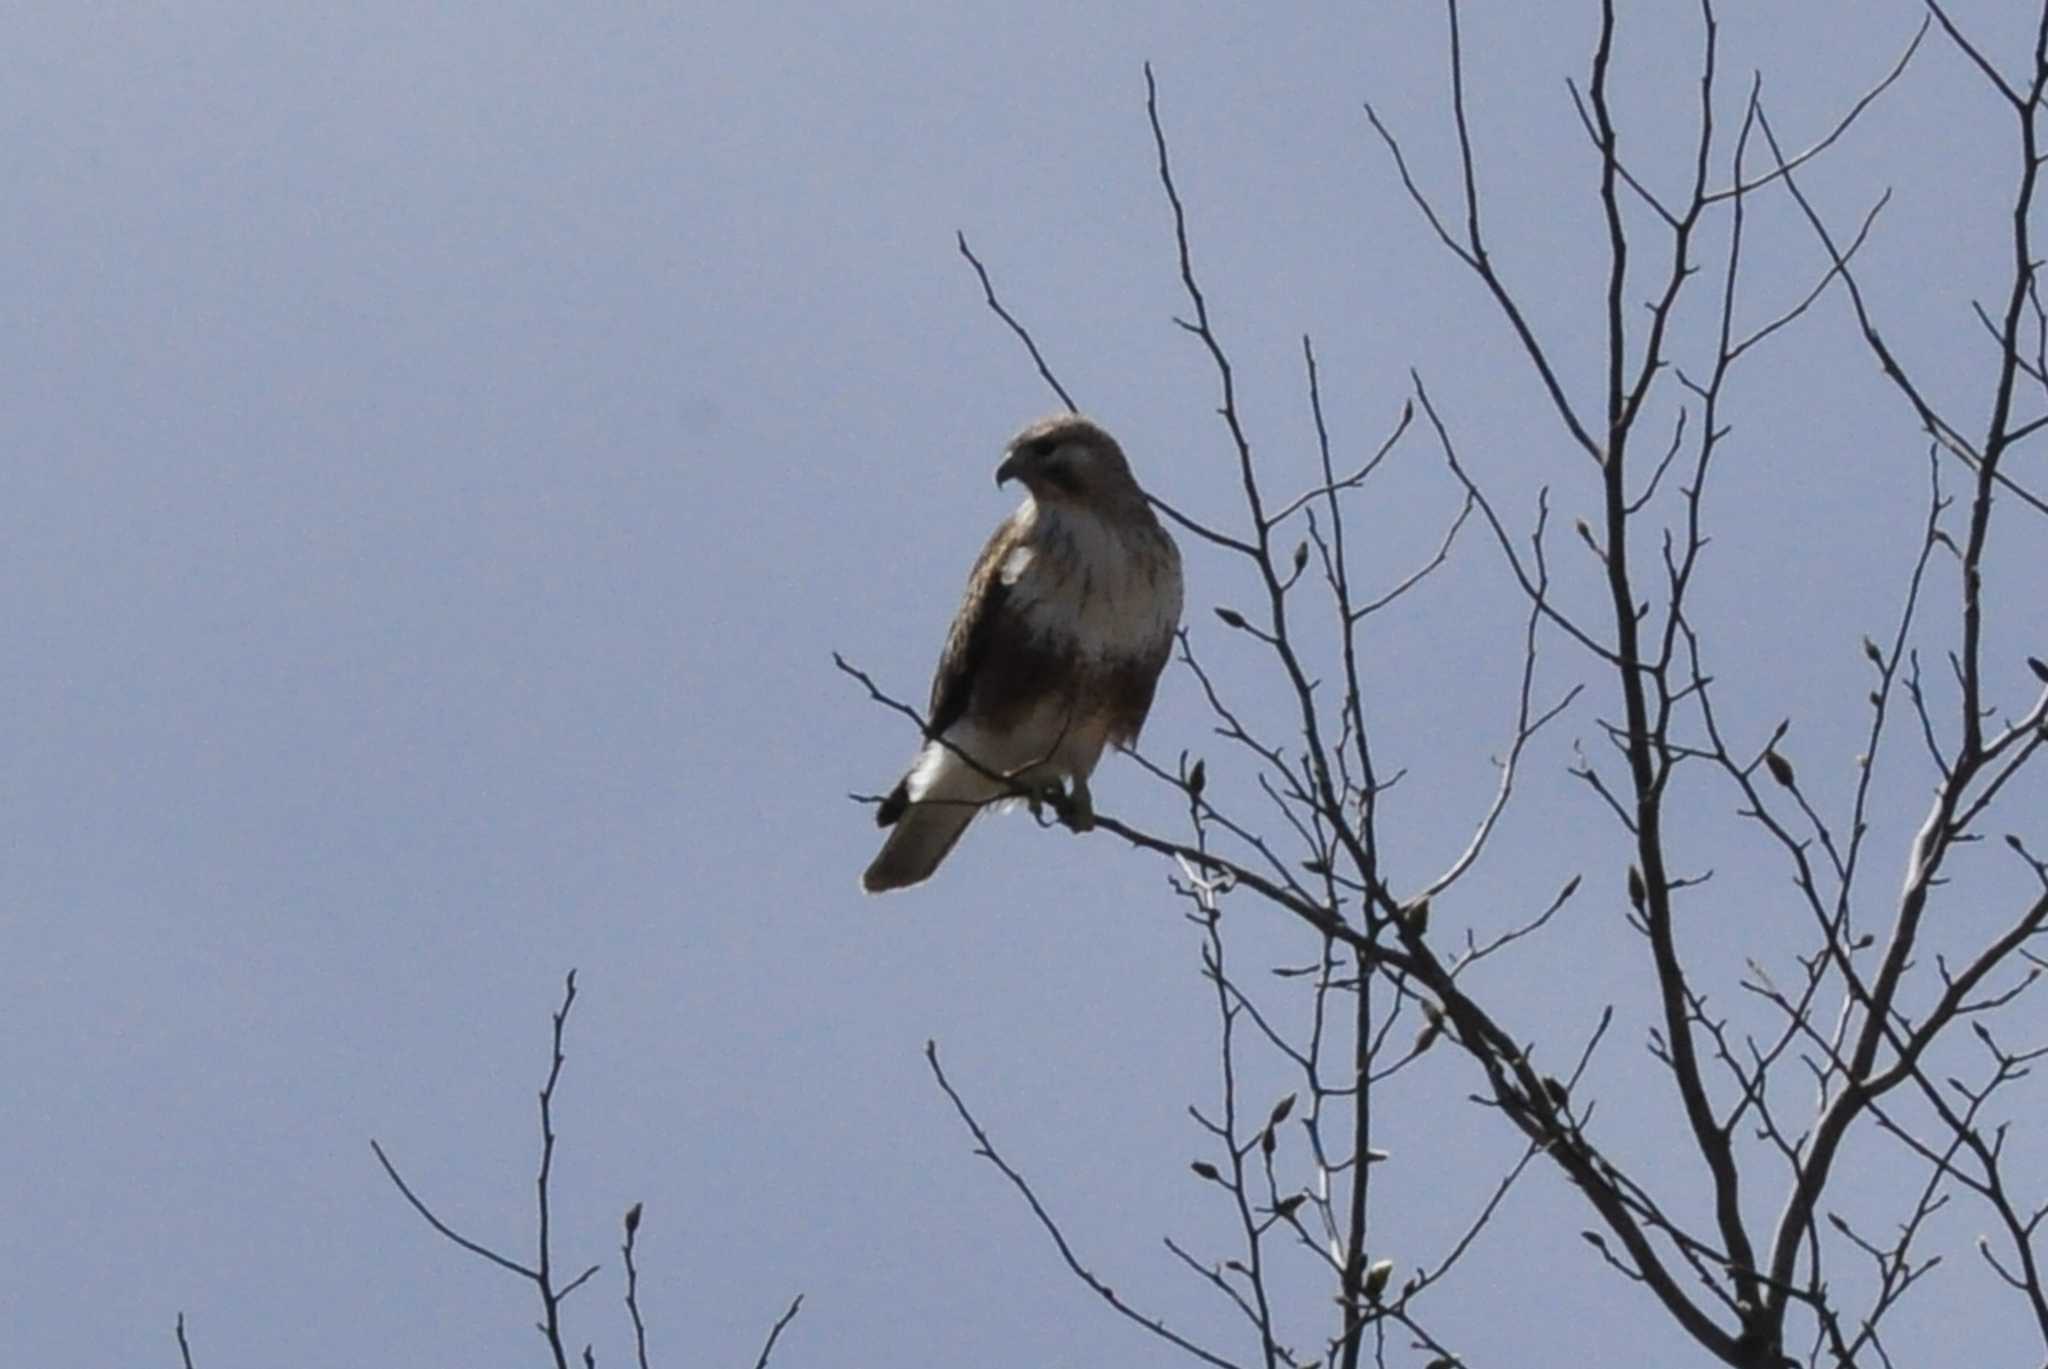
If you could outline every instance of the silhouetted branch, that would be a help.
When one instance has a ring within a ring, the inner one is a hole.
[[[529,1266],[460,1233],[437,1215],[404,1179],[379,1142],[371,1139],[372,1150],[387,1176],[413,1209],[437,1232],[458,1247],[532,1283],[542,1300],[543,1318],[537,1325],[558,1368],[567,1369],[568,1359],[560,1313],[565,1300],[597,1274],[602,1266],[594,1263],[557,1288],[553,1269],[551,1241],[553,1162],[556,1137],[553,1122],[553,1100],[565,1060],[563,1045],[566,1024],[577,996],[576,974],[572,969],[566,977],[562,1003],[552,1016],[550,1068],[539,1097],[542,1135],[542,1155],[536,1182],[539,1233],[536,1264]],[[637,1202],[625,1213],[622,1251],[627,1275],[625,1301],[631,1320],[639,1369],[647,1369],[646,1329],[638,1301],[637,1236],[644,1208]],[[794,1317],[802,1299],[800,1294],[771,1332],[759,1364],[765,1365],[777,1338]],[[595,1365],[594,1348],[586,1344],[581,1357],[586,1367]],[[182,1315],[179,1340],[183,1345]]]
[[[1219,1369],[1236,1369],[1234,1362],[1217,1355],[1170,1330],[1162,1320],[1139,1313],[1081,1263],[1063,1233],[1023,1176],[1005,1161],[945,1075],[939,1059],[935,1041],[927,1041],[925,1055],[933,1076],[976,1142],[976,1154],[992,1163],[1025,1199],[1032,1212],[1055,1245],[1067,1269],[1122,1316],[1183,1351]]]
[[[460,1247],[514,1273],[531,1280],[539,1279],[538,1272],[500,1254],[456,1232],[431,1211],[403,1179],[378,1142],[373,1138],[370,1143],[374,1154],[394,1184],[413,1207],[435,1230]]]
[[[795,1318],[803,1302],[803,1294],[798,1294],[793,1299],[788,1308],[773,1325],[755,1365],[755,1369],[768,1369],[772,1354],[781,1334]]]
[[[1010,329],[1027,349],[1040,375],[1060,399],[1068,411],[1078,412],[1079,408],[1065,387],[1053,374],[1031,334],[998,299],[986,268],[970,248],[964,232],[956,233],[958,251],[972,266],[983,288],[986,304]]]
[[[627,1279],[624,1299],[634,1331],[637,1369],[648,1369],[645,1323],[637,1299],[638,1273],[635,1258],[637,1238],[643,1212],[643,1204],[636,1202],[626,1213],[623,1221],[624,1235],[621,1252]]]
[[[552,1125],[552,1100],[564,1060],[562,1045],[564,1028],[576,996],[575,971],[566,976],[563,1002],[552,1018],[551,1067],[539,1096],[542,1136],[542,1155],[536,1184],[539,1224],[536,1265],[530,1268],[457,1232],[434,1213],[410,1188],[375,1138],[369,1142],[382,1168],[409,1203],[434,1229],[459,1247],[534,1283],[542,1303],[543,1317],[538,1326],[559,1369],[568,1369],[568,1355],[561,1336],[560,1305],[566,1297],[595,1274],[600,1266],[592,1265],[564,1286],[557,1289],[553,1274],[550,1227],[552,1162],[556,1137]]]

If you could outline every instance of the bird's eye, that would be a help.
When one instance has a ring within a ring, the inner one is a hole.
[[[1030,454],[1039,459],[1049,458],[1057,448],[1058,444],[1053,437],[1044,437],[1034,441],[1029,445]]]

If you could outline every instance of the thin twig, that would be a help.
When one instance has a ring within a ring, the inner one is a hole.
[[[624,1239],[621,1250],[626,1276],[625,1302],[634,1330],[638,1369],[648,1369],[645,1326],[637,1297],[638,1274],[635,1259],[637,1237],[644,1206],[636,1201],[624,1217]]]
[[[772,1327],[761,1352],[756,1362],[755,1369],[767,1369],[775,1346],[781,1334],[794,1319],[800,1309],[804,1296],[798,1293],[786,1310]]]
[[[563,1002],[554,1013],[550,1069],[539,1099],[543,1138],[541,1162],[536,1183],[539,1220],[537,1264],[530,1268],[459,1233],[437,1216],[411,1189],[375,1138],[370,1143],[374,1154],[393,1184],[431,1227],[459,1247],[534,1283],[542,1303],[543,1319],[536,1325],[547,1343],[557,1369],[568,1369],[568,1354],[561,1335],[560,1306],[565,1299],[600,1270],[595,1263],[558,1290],[553,1278],[550,1223],[552,1161],[556,1137],[552,1125],[552,1100],[564,1061],[562,1046],[564,1028],[577,994],[574,969],[566,976]]]
[[[976,1142],[976,1154],[992,1163],[1025,1199],[1032,1212],[1055,1245],[1068,1270],[1122,1316],[1184,1352],[1219,1369],[1238,1369],[1234,1362],[1221,1357],[1169,1329],[1162,1320],[1144,1315],[1129,1305],[1114,1290],[1081,1264],[1057,1222],[1053,1219],[1023,1176],[1004,1160],[942,1070],[935,1041],[927,1041],[925,1055],[933,1076]]]
[[[413,1191],[399,1173],[379,1143],[373,1138],[370,1142],[373,1152],[389,1178],[412,1206],[435,1230],[460,1247],[500,1267],[530,1280],[538,1280],[538,1272],[525,1266],[458,1233],[441,1220]]]
[[[1040,375],[1060,399],[1069,412],[1078,412],[1079,408],[1067,390],[1051,371],[1032,335],[998,299],[986,268],[969,246],[962,230],[956,233],[958,251],[972,266],[983,288],[986,304],[1011,330],[1026,347]]]

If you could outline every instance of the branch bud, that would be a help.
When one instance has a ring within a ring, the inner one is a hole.
[[[1377,1303],[1383,1294],[1390,1279],[1394,1267],[1392,1259],[1382,1259],[1373,1263],[1366,1272],[1363,1287],[1363,1292],[1367,1298]]]
[[[1415,1039],[1413,1053],[1418,1055],[1429,1049],[1442,1032],[1444,1019],[1441,1009],[1435,1004],[1424,1000],[1422,1007],[1426,1020]]]
[[[1643,910],[1646,899],[1646,887],[1643,876],[1637,866],[1632,863],[1629,867],[1627,878],[1627,892],[1630,904],[1639,913]]]
[[[1214,611],[1219,619],[1228,627],[1241,630],[1246,628],[1247,624],[1243,616],[1235,610],[1224,606],[1217,606]]]
[[[1221,1176],[1216,1166],[1205,1161],[1195,1161],[1190,1164],[1191,1171],[1199,1177],[1212,1182],[1221,1182]]]
[[[1772,778],[1781,786],[1789,789],[1795,787],[1795,775],[1791,764],[1774,749],[1769,749],[1764,756],[1765,764]]]

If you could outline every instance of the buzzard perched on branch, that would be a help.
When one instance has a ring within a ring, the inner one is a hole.
[[[861,882],[870,893],[912,885],[930,877],[979,810],[994,801],[1049,792],[1059,780],[1071,781],[1065,816],[1080,829],[1093,823],[1087,781],[1105,746],[1136,741],[1170,651],[1183,603],[1178,549],[1155,517],[1114,438],[1090,420],[1067,412],[1036,422],[1014,437],[996,471],[997,485],[1017,478],[1028,492],[1018,509],[996,529],[974,567],[933,681],[925,743],[909,772],[879,807],[877,823],[892,830]]]

